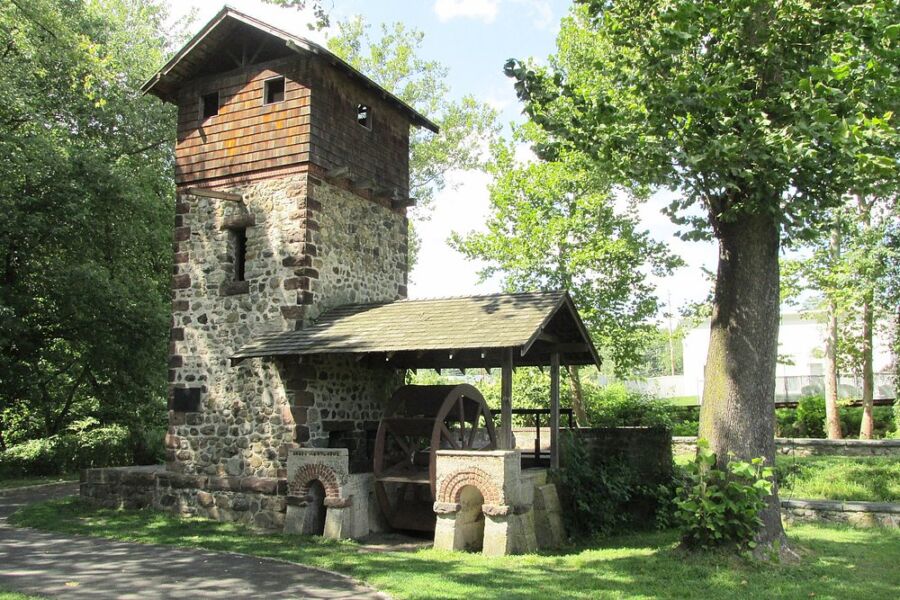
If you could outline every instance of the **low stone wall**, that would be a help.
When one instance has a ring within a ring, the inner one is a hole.
[[[668,430],[662,427],[618,427],[616,428],[580,428],[572,431],[588,446],[593,462],[602,463],[612,459],[621,459],[636,473],[640,480],[652,484],[668,482],[672,475],[672,463],[673,439]],[[565,467],[567,444],[563,443],[562,467]]]
[[[829,522],[846,523],[863,527],[883,527],[896,528],[900,527],[900,504],[868,502],[849,502],[814,500],[781,500],[782,516],[786,522]]]
[[[84,470],[81,475],[80,496],[100,506],[112,508],[142,508],[151,507],[187,516],[199,516],[221,521],[236,522],[267,530],[282,530],[285,518],[287,487],[286,479],[254,477],[220,477],[189,475],[167,472],[163,466],[125,467]]]
[[[858,440],[854,439],[836,440],[809,438],[776,438],[776,451],[780,454],[799,456],[826,455],[857,456],[900,456],[900,440]],[[672,438],[672,446],[674,454],[684,454],[693,453],[696,449],[696,437],[684,436],[677,436]]]

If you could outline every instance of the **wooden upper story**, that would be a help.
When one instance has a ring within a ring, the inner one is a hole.
[[[180,186],[214,187],[234,180],[263,177],[312,164],[329,171],[346,170],[355,182],[386,195],[404,199],[409,193],[409,126],[422,126],[437,132],[435,124],[326,50],[302,38],[290,35],[226,7],[144,86],[144,90],[179,106],[176,151],[176,183]]]

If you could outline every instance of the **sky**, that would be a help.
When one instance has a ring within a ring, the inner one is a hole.
[[[498,110],[504,124],[524,122],[510,79],[503,75],[502,68],[508,58],[544,58],[553,53],[560,20],[567,12],[571,2],[556,0],[323,0],[333,23],[360,13],[375,29],[381,23],[402,22],[425,33],[421,56],[444,63],[449,69],[448,83],[454,96],[473,95]],[[418,262],[410,275],[409,295],[413,298],[499,292],[498,280],[479,282],[478,264],[467,260],[448,245],[447,240],[453,231],[463,233],[480,229],[489,212],[488,186],[491,178],[482,172],[450,172],[447,187],[436,196],[430,219],[415,224],[422,241]],[[714,243],[684,242],[675,237],[676,227],[659,211],[671,197],[671,192],[660,192],[639,208],[640,223],[656,239],[664,242],[688,264],[671,276],[654,280],[660,300],[677,310],[683,304],[704,299],[710,287],[701,269],[715,269],[716,249]],[[309,31],[310,14],[266,4],[258,0],[231,0],[228,5],[294,33],[322,43],[329,32]],[[189,15],[195,16],[190,29],[194,33],[223,7],[223,0],[168,0],[173,21]]]

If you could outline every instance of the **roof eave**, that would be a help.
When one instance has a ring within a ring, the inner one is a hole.
[[[159,89],[159,85],[165,77],[182,59],[202,42],[212,30],[216,28],[224,19],[229,17],[261,30],[284,41],[288,48],[297,52],[308,52],[325,58],[344,70],[353,77],[359,79],[368,87],[381,94],[384,99],[396,105],[409,118],[411,123],[419,127],[423,127],[436,134],[440,132],[439,126],[399,98],[379,85],[367,76],[330,51],[316,43],[294,35],[272,26],[251,16],[236,10],[226,5],[179,51],[140,88],[143,94],[151,93],[164,101],[171,101],[169,94]]]

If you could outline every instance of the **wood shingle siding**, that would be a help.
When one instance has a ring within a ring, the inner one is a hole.
[[[176,149],[176,181],[180,184],[196,182],[222,176],[281,167],[308,160],[310,137],[310,89],[298,80],[307,61],[292,58],[249,67],[240,75],[227,75],[212,79],[206,78],[184,88],[179,95],[179,119]],[[265,106],[263,99],[265,81],[283,75],[285,79],[285,100]],[[200,95],[216,91],[220,94],[219,114],[204,120],[200,118]]]

